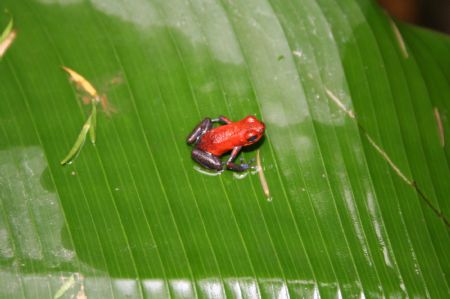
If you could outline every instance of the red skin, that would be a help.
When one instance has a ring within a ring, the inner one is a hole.
[[[228,124],[213,128],[206,132],[201,138],[196,146],[199,149],[218,157],[223,155],[223,154],[232,150],[236,147],[241,147],[250,145],[257,142],[263,135],[265,130],[265,125],[252,116],[248,116],[245,118],[236,122],[231,122]],[[249,142],[248,138],[252,136],[257,136]]]

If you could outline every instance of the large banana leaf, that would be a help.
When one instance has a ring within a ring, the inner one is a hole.
[[[1,0],[0,31],[12,15],[17,36],[0,63],[0,297],[4,298],[56,298],[253,297],[448,297],[450,280],[450,239],[448,219],[450,215],[449,127],[450,71],[450,38],[394,22],[369,0],[213,0]],[[200,171],[190,157],[190,147],[185,144],[185,137],[202,118],[224,114],[235,121],[247,115],[255,115],[267,124],[266,136],[262,143],[240,155],[249,160],[258,152],[269,190],[263,190],[259,172],[211,174]],[[96,146],[87,141],[72,165],[59,165],[75,141],[92,108],[82,104],[82,92],[73,85],[61,65],[79,72],[103,94],[116,113],[98,113]]]

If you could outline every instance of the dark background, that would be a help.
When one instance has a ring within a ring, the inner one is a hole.
[[[450,0],[377,0],[381,6],[385,8],[388,13],[400,20],[415,24],[435,30],[450,34]]]

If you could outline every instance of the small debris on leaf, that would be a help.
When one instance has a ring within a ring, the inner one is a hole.
[[[396,24],[392,19],[393,18],[389,17],[389,22],[392,29],[395,37],[397,41],[402,54],[405,59],[409,58],[409,56],[405,43],[401,34]]]
[[[61,276],[62,283],[61,287],[57,290],[53,297],[54,299],[58,299],[62,297],[67,298],[74,298],[75,294],[77,299],[87,299],[84,288],[84,277],[81,273],[77,272],[72,274],[68,277]],[[68,290],[73,289],[73,292]]]
[[[96,119],[97,111],[96,105],[100,102],[103,96],[99,96],[97,91],[91,83],[84,78],[84,77],[68,67],[62,66],[63,69],[70,75],[70,79],[77,85],[77,87],[83,90],[87,93],[89,97],[85,99],[87,103],[91,103],[92,106],[90,114],[83,126],[74,144],[67,155],[60,163],[63,165],[70,164],[78,155],[85,142],[86,137],[89,132],[89,134],[91,143],[95,145],[96,139],[96,131],[95,133],[97,118]]]
[[[258,170],[258,174],[260,181],[264,194],[269,201],[273,200],[272,199],[270,195],[270,192],[267,181],[265,177],[261,161],[260,155],[260,151],[258,149],[256,156],[256,162]]]
[[[4,56],[6,52],[15,40],[17,33],[16,35],[16,30],[13,29],[13,19],[11,16],[11,18],[7,25],[3,31],[0,37],[0,59]]]
[[[444,128],[441,119],[439,111],[437,107],[433,107],[435,118],[437,124],[439,137],[440,144],[443,148],[445,145],[445,139]]]
[[[83,90],[88,93],[91,97],[91,100],[94,100],[99,101],[97,91],[90,82],[85,79],[84,77],[68,67],[62,66],[63,69],[70,75],[70,79],[77,85],[77,87]]]
[[[115,113],[116,109],[109,104],[105,95],[99,94],[96,88],[86,79],[81,75],[75,71],[65,66],[61,66],[70,76],[70,80],[73,81],[78,89],[86,93],[82,98],[83,103],[87,105],[92,103],[94,101],[101,104],[103,112],[110,117],[111,113]],[[116,76],[108,82],[108,85],[118,85],[123,83],[123,79],[120,75]]]
[[[341,110],[345,112],[350,118],[355,119],[355,115],[353,111],[349,109],[347,109],[341,100],[329,90],[327,89],[325,89],[325,90],[327,94]]]
[[[64,159],[60,162],[62,166],[63,165],[70,164],[77,156],[85,142],[86,136],[91,129],[92,127],[92,111],[91,114],[88,119],[83,126],[74,144]]]
[[[293,54],[294,55],[301,58],[303,57],[303,52],[299,50],[296,50],[292,52]]]
[[[58,299],[64,295],[68,290],[74,286],[75,282],[75,276],[73,273],[61,286],[55,294],[53,298],[56,299]]]

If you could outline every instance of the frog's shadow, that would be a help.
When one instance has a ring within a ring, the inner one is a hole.
[[[250,152],[258,150],[266,141],[266,137],[264,134],[257,142],[251,145],[243,147],[241,151],[244,152]]]

